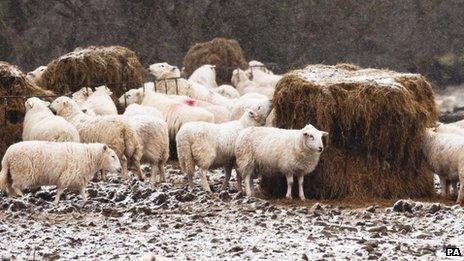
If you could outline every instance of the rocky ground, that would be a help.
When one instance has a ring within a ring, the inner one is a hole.
[[[253,259],[282,260],[351,259],[445,259],[443,249],[453,245],[464,251],[464,207],[455,205],[449,200],[433,203],[408,200],[372,202],[326,201],[269,200],[246,197],[234,190],[208,195],[198,187],[192,193],[182,187],[183,175],[174,167],[168,166],[169,183],[157,186],[135,180],[127,183],[113,177],[107,183],[95,182],[88,187],[89,201],[84,206],[77,194],[67,193],[57,206],[52,203],[55,189],[47,188],[26,194],[23,198],[0,198],[0,257],[8,259],[89,259],[93,260],[112,259],[136,259],[149,252],[179,260],[249,260]],[[210,177],[215,190],[219,191],[222,173],[218,170]]]

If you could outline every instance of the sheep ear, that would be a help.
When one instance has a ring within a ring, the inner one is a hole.
[[[108,148],[106,144],[105,146],[104,144],[103,149],[104,152],[108,150]]]
[[[45,104],[48,108],[50,106],[50,102],[46,101],[45,100]]]
[[[329,133],[327,132],[322,132],[322,136],[324,137],[328,137],[329,135]]]

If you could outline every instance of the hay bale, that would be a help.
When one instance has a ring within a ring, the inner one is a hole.
[[[22,134],[22,123],[25,115],[24,98],[15,98],[13,99],[0,99],[0,158],[2,157],[8,147],[8,146],[21,140]],[[17,67],[5,62],[0,62],[0,96],[46,95],[53,95],[53,92],[41,88],[35,85],[32,81],[28,79],[24,73],[20,71]]]
[[[79,48],[50,62],[38,82],[38,85],[54,91],[58,93],[74,92],[83,87],[95,87],[105,85],[112,90],[114,94],[114,98],[120,97],[125,92],[124,89],[140,88],[147,76],[147,72],[143,67],[135,53],[126,47],[116,46],[91,46],[83,49]]]
[[[183,62],[185,76],[188,77],[198,68],[205,64],[209,64],[216,65],[216,80],[218,85],[227,84],[231,84],[231,78],[233,70],[237,68],[245,69],[248,67],[245,58],[243,49],[236,40],[223,38],[215,38],[208,42],[198,43],[189,49],[184,59],[184,64]]]
[[[289,72],[278,82],[272,102],[275,112],[274,126],[287,129],[301,128],[309,122],[322,130],[330,132],[330,146],[323,154],[320,162],[314,173],[306,176],[304,186],[306,196],[314,198],[364,197],[385,198],[414,197],[427,196],[433,194],[433,181],[431,173],[427,170],[424,157],[421,152],[420,144],[425,128],[434,124],[438,117],[432,87],[423,76],[416,74],[404,74],[386,70],[374,69],[364,69],[347,66],[309,65],[304,69]],[[284,196],[286,187],[285,179],[275,174],[273,178],[263,179],[261,184],[265,194],[273,196]]]

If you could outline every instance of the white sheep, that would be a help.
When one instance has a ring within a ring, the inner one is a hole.
[[[72,95],[72,99],[76,101],[80,108],[81,107],[87,99],[93,94],[93,92],[92,88],[88,87],[84,87],[82,88],[76,92],[75,91]]]
[[[33,82],[37,84],[39,83],[44,72],[47,68],[47,66],[39,66],[33,71],[27,73],[26,78],[30,79]]]
[[[141,161],[150,165],[151,169],[151,181],[155,184],[155,179],[158,175],[161,182],[165,182],[164,166],[169,157],[169,137],[167,124],[162,116],[160,117],[155,117],[150,109],[152,109],[159,113],[156,109],[148,106],[144,106],[136,104],[132,104],[127,107],[123,115],[135,130],[141,139],[143,148],[143,155]]]
[[[164,120],[164,116],[162,115],[160,111],[155,108],[151,106],[146,106],[135,103],[131,103],[125,110],[125,114],[127,115],[128,113],[134,115],[145,115],[154,117],[160,119]]]
[[[231,112],[225,107],[217,105],[212,104],[208,102],[203,101],[190,98],[191,97],[176,95],[170,95],[169,97],[175,100],[190,106],[195,107],[200,107],[213,114],[214,116],[214,123],[222,123],[227,122],[231,120]]]
[[[127,98],[121,97],[119,100],[120,103],[123,99],[127,104],[131,104],[135,103],[154,107],[160,111],[168,125],[170,140],[174,140],[179,128],[184,124],[191,121],[199,121],[214,122],[214,115],[202,108],[198,107],[193,107],[178,101],[173,100],[170,96],[160,93],[145,90],[144,92],[142,88],[130,90],[124,94]]]
[[[304,200],[305,198],[303,187],[304,176],[313,171],[317,165],[321,154],[324,148],[323,141],[328,133],[317,129],[313,126],[309,124],[300,130],[290,130],[267,127],[254,127],[248,128],[242,131],[237,139],[235,147],[237,170],[244,176],[245,182],[246,194],[250,197],[253,193],[253,186],[251,178],[255,170],[259,169],[261,175],[262,174],[281,172],[286,176],[287,182],[287,192],[286,197],[291,199],[291,193],[293,182],[293,176],[298,175],[299,195],[300,199]]]
[[[226,189],[231,175],[231,171],[235,164],[235,156],[234,151],[235,141],[241,130],[251,126],[259,126],[264,124],[265,120],[265,116],[261,114],[259,108],[253,108],[246,111],[239,120],[218,124],[202,122],[192,122],[184,124],[180,129],[176,137],[177,148],[177,152],[181,169],[188,177],[189,185],[193,190],[193,177],[196,164],[200,169],[200,176],[203,189],[208,192],[211,192],[206,175],[208,170],[223,167],[225,172],[225,178],[222,189]],[[239,191],[241,189],[241,177],[237,175]]]
[[[437,97],[436,99],[435,99],[438,110],[442,113],[452,113],[456,107],[457,105],[457,100],[456,96],[452,95],[448,96]]]
[[[140,160],[143,153],[140,139],[133,128],[129,125],[124,116],[118,115],[106,115],[93,117],[85,114],[79,108],[76,102],[68,97],[62,96],[53,101],[50,107],[57,115],[61,116],[76,127],[79,133],[80,138],[82,143],[92,143],[96,142],[106,144],[115,151],[122,165],[122,170],[121,175],[124,179],[128,179],[127,170],[127,165],[128,161],[134,165],[135,169],[131,167],[135,172],[139,179],[145,178],[140,168]],[[102,172],[104,180],[105,175]]]
[[[249,68],[244,72],[247,72],[247,75],[252,75],[252,72],[259,70],[269,74],[273,74],[271,75],[275,74],[265,66],[265,64],[259,61],[256,60],[252,60],[248,62],[248,64]]]
[[[258,83],[250,80],[244,71],[240,69],[235,69],[232,74],[231,82],[234,85],[241,95],[252,92],[257,93],[264,95],[269,98],[273,98],[274,89],[268,85],[261,85]]]
[[[232,86],[227,84],[224,84],[220,86],[211,90],[227,98],[231,99],[238,98],[240,97],[240,93]]]
[[[102,170],[113,172],[117,172],[121,171],[121,166],[119,161],[115,152],[106,145],[97,143],[85,144],[70,142],[24,141],[11,145],[7,150],[2,160],[2,168],[0,172],[0,187],[6,191],[9,196],[22,195],[22,190],[26,188],[34,188],[47,185],[54,185],[58,188],[54,202],[58,203],[59,199],[65,188],[74,189],[79,190],[84,202],[87,200],[85,188],[93,176],[95,172]]]
[[[277,83],[282,77],[281,75],[276,75],[267,73],[261,70],[253,70],[252,76],[251,80],[256,83],[259,85],[257,86],[262,86],[266,87],[275,88],[275,87]]]
[[[117,109],[111,97],[112,93],[106,86],[100,86],[95,88],[95,90],[87,99],[82,105],[81,108],[83,110],[89,110],[93,111],[97,115],[118,115]]]
[[[22,137],[23,141],[34,140],[55,141],[60,142],[69,141],[76,142],[80,142],[79,134],[76,128],[62,117],[54,115],[48,107],[50,103],[34,97],[28,99],[25,103],[26,112],[24,120]]]
[[[422,142],[422,149],[429,166],[433,172],[439,175],[441,187],[441,194],[447,197],[449,190],[451,184],[455,192],[457,191],[457,185],[458,179],[461,184],[457,199],[458,204],[462,203],[464,198],[464,174],[464,137],[461,135],[448,132],[444,132],[436,131],[430,128],[425,131],[424,138]]]
[[[232,107],[230,108],[231,112],[231,117],[234,121],[235,120],[239,119],[246,109],[250,108],[254,106],[261,106],[262,110],[264,111],[265,115],[268,115],[270,111],[270,105],[271,107],[270,101],[268,98],[262,95],[253,93],[249,93],[244,95],[238,99],[236,99]]]
[[[205,64],[195,70],[188,79],[190,82],[194,82],[195,83],[200,84],[210,89],[213,89],[218,87],[217,83],[216,82],[216,74],[215,65]]]
[[[457,124],[453,123],[445,124],[438,122],[436,127],[434,129],[435,131],[447,133],[451,133],[464,136],[464,129],[458,126]]]

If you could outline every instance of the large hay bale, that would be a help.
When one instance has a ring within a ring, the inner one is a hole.
[[[183,64],[185,76],[188,77],[198,68],[205,64],[209,64],[216,65],[216,80],[218,85],[226,84],[230,84],[233,70],[237,68],[246,69],[247,65],[244,54],[244,52],[240,45],[236,40],[223,38],[215,38],[208,42],[198,43],[191,47],[185,56]]]
[[[322,130],[330,132],[330,145],[323,154],[316,170],[305,178],[304,186],[306,196],[314,198],[364,197],[385,198],[414,197],[427,196],[433,193],[433,175],[427,170],[425,160],[421,152],[420,144],[425,128],[434,124],[438,116],[434,101],[434,92],[424,77],[418,74],[403,74],[387,70],[373,69],[362,69],[344,64],[340,66],[310,65],[304,69],[292,71],[284,76],[277,85],[272,103],[275,110],[274,126],[288,129],[301,128],[309,122]],[[265,178],[261,183],[264,193],[273,196],[284,196],[286,188],[286,182],[281,175],[276,174],[271,178]]]
[[[76,50],[60,57],[50,62],[38,82],[39,86],[52,90],[58,93],[74,92],[83,87],[93,87],[105,85],[113,91],[115,97],[119,97],[125,92],[124,89],[129,89],[141,87],[147,75],[147,71],[143,67],[135,53],[126,47],[118,46],[91,46],[86,48]]]
[[[8,146],[21,140],[22,134],[22,124],[25,113],[25,108],[24,106],[25,98],[18,98],[6,99],[0,99],[0,157],[2,157],[8,147]],[[43,95],[48,96],[53,95],[53,92],[42,89],[29,80],[24,73],[20,71],[17,67],[5,62],[0,62],[0,96],[18,96]]]

